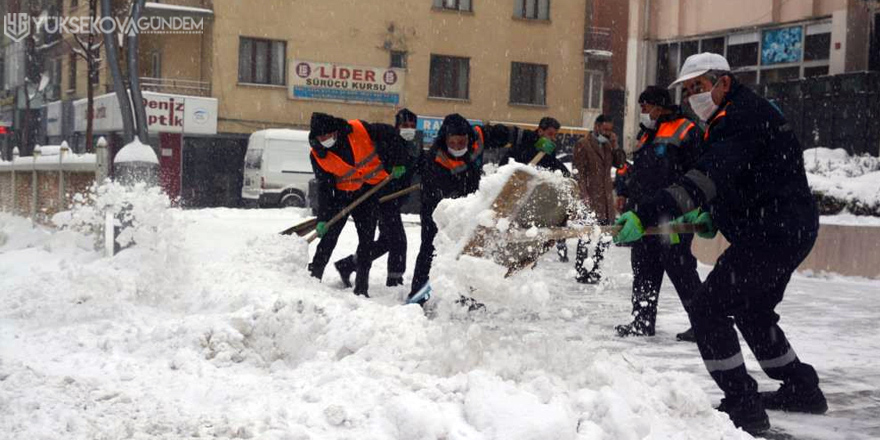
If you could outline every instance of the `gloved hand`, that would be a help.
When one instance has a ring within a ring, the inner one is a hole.
[[[717,234],[717,229],[712,221],[711,216],[708,212],[703,212],[699,207],[674,220],[675,223],[681,223],[699,225],[704,226],[704,232],[697,233],[697,236],[706,239],[713,239]]]
[[[318,237],[322,238],[325,236],[329,229],[327,222],[318,222],[315,229]]]
[[[403,176],[406,172],[406,167],[402,165],[393,166],[391,176],[392,174],[393,179],[398,179]]]
[[[632,211],[628,211],[617,218],[614,224],[623,226],[623,228],[614,236],[613,241],[618,244],[639,241],[644,235],[645,230],[638,216]]]
[[[555,143],[548,139],[543,137],[541,137],[535,144],[536,149],[550,155],[555,151],[556,147]]]

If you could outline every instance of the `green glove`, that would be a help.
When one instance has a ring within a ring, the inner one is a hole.
[[[536,149],[545,153],[549,155],[555,151],[556,147],[555,143],[548,139],[543,137],[541,137],[535,144]]]
[[[615,225],[621,225],[624,227],[614,236],[613,240],[616,244],[634,242],[640,240],[644,235],[645,230],[641,223],[641,221],[633,211],[628,211],[622,215],[615,221]]]
[[[322,238],[325,236],[329,229],[327,222],[318,222],[315,229],[318,237]]]
[[[391,174],[394,179],[398,179],[403,176],[406,172],[406,167],[402,165],[397,165],[399,166],[395,166],[392,168],[392,172]]]
[[[699,225],[703,225],[706,232],[700,232],[696,235],[705,239],[712,239],[716,236],[717,231],[711,218],[711,215],[707,212],[703,212],[699,207],[674,220],[673,223],[679,223]]]

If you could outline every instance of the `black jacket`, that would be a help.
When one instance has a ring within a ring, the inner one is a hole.
[[[710,118],[704,145],[705,151],[693,169],[687,172],[678,184],[661,191],[653,201],[640,207],[637,213],[646,225],[655,224],[664,215],[676,216],[695,206],[710,210],[713,221],[725,238],[733,244],[771,245],[776,244],[796,245],[814,240],[818,230],[818,212],[808,184],[804,167],[802,148],[790,126],[778,108],[746,87],[736,83],[717,112]]]
[[[665,188],[679,181],[697,162],[702,153],[703,132],[695,122],[688,120],[682,128],[688,130],[683,140],[678,144],[655,142],[658,131],[666,124],[671,124],[687,117],[677,111],[671,114],[660,116],[653,130],[643,126],[639,135],[640,145],[633,155],[632,165],[628,167],[620,185],[616,188],[618,195],[627,198],[626,210],[637,210],[640,202],[650,201],[658,189]]]
[[[317,183],[318,198],[317,215],[318,221],[327,221],[366,191],[370,189],[371,185],[366,184],[356,191],[341,191],[336,188],[336,176],[320,167],[314,157],[310,155],[312,165]],[[397,133],[393,126],[385,124],[372,124],[361,121],[373,142],[377,153],[385,169],[389,173],[394,166],[405,164],[405,148],[402,144],[403,140]],[[347,138],[352,129],[346,120],[337,119],[340,128],[338,132],[336,144],[331,149],[326,149],[319,143],[314,135],[310,134],[309,141],[313,152],[323,159],[330,150],[344,161],[350,165],[354,164],[353,153]]]
[[[438,133],[434,144],[422,157],[420,166],[422,211],[430,213],[442,199],[463,197],[474,192],[478,189],[483,167],[483,153],[475,154],[473,146],[477,139],[477,133],[464,118],[457,115],[451,115],[446,117]],[[468,152],[464,157],[455,159],[465,161],[467,165],[466,170],[456,173],[452,172],[437,162],[438,152],[447,152],[446,138],[450,125],[454,125],[460,130],[469,131]],[[494,129],[490,126],[483,131],[484,139],[484,149],[501,148],[509,142],[508,131],[503,129]]]
[[[401,178],[393,180],[380,191],[380,196],[388,195],[407,188],[414,184],[414,178],[419,172],[421,164],[423,152],[423,144],[417,140],[407,141],[401,138],[399,144],[404,150],[401,155],[402,165],[406,166],[406,172]],[[382,204],[381,209],[389,209],[398,210],[409,200],[409,194],[387,202]]]
[[[525,164],[529,163],[539,151],[534,147],[540,138],[536,131],[519,129],[519,127],[507,127],[502,125],[492,126],[495,127],[502,127],[509,131],[508,137],[511,141],[511,146],[501,160],[501,165],[507,164],[511,159],[517,162]],[[567,167],[553,155],[549,154],[544,156],[537,164],[538,167],[561,171],[564,176],[569,177],[571,174]]]

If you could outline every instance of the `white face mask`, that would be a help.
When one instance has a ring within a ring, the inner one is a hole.
[[[321,145],[325,148],[331,148],[335,145],[336,141],[336,137],[332,137],[319,142],[321,143]]]
[[[718,105],[714,103],[711,94],[711,90],[709,91],[692,95],[688,98],[691,108],[699,119],[703,121],[708,121],[709,117],[718,109]]]
[[[605,136],[601,134],[600,134],[596,137],[599,142],[604,144],[605,143],[609,142],[609,139]]]
[[[459,158],[463,156],[468,152],[468,148],[464,148],[460,150],[447,149],[449,153],[453,156],[457,158]]]
[[[414,128],[401,128],[399,132],[400,136],[405,140],[408,141],[412,141],[415,137],[416,133],[416,129]]]
[[[640,113],[640,124],[649,129],[653,129],[657,123],[653,120],[652,120],[649,113]]]

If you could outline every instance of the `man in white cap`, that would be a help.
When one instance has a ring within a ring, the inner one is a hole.
[[[712,271],[695,294],[687,310],[701,355],[708,370],[725,395],[718,410],[728,413],[734,424],[753,434],[768,430],[770,425],[764,408],[820,414],[828,410],[814,367],[800,361],[778,324],[779,316],[775,311],[793,272],[809,253],[816,239],[818,228],[818,212],[806,179],[801,146],[781,112],[773,105],[736,81],[725,58],[718,54],[704,53],[688,57],[672,87],[681,84],[693,111],[702,120],[708,122],[704,137],[704,153],[697,163],[678,183],[660,191],[649,201],[624,214],[615,223],[624,227],[615,239],[618,243],[640,240],[646,227],[681,216],[679,221],[704,225],[707,231],[701,234],[705,239],[720,231],[731,245],[719,258]],[[767,375],[783,382],[778,391],[758,394],[756,381],[747,373],[734,324],[739,330]]]

